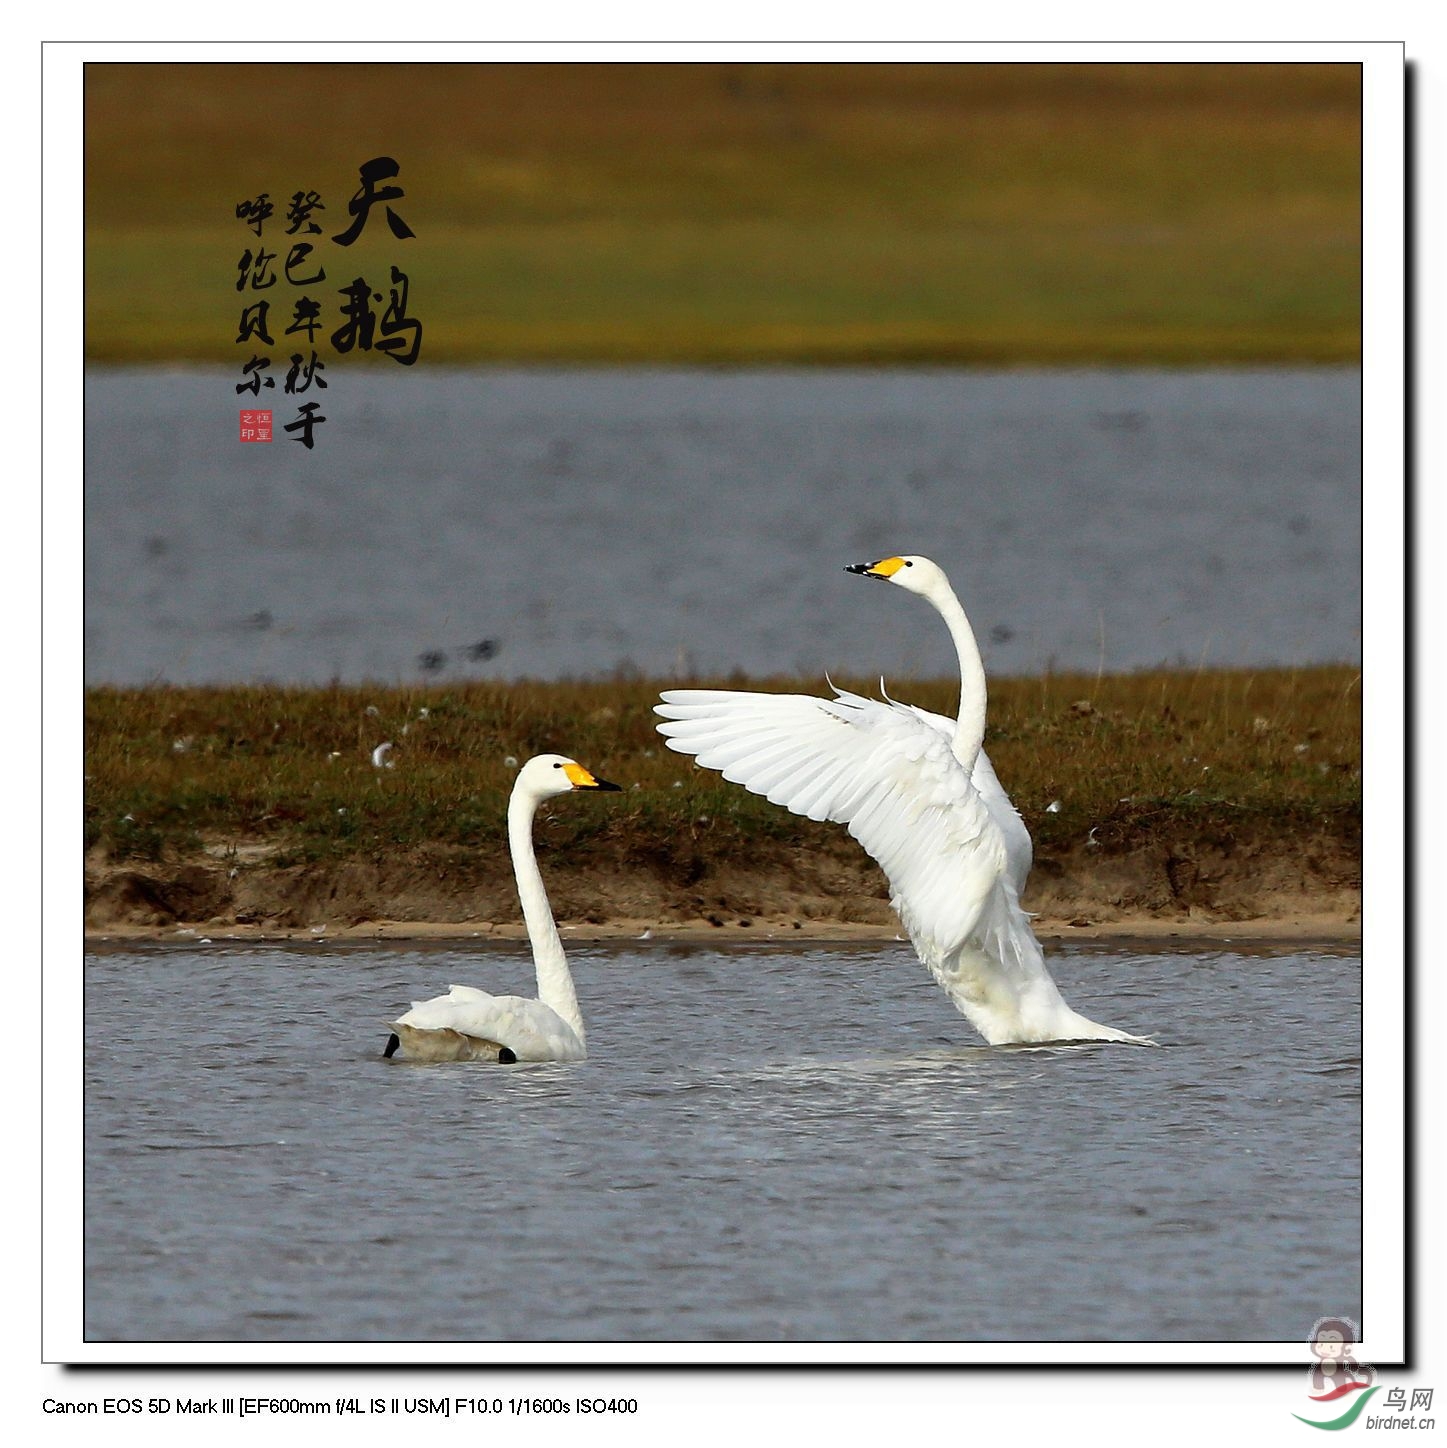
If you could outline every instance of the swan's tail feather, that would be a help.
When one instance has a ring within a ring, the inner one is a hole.
[[[1109,1041],[1147,1047],[1156,1047],[1160,1044],[1152,1038],[1132,1034],[1110,1028],[1105,1028],[1106,1033],[1098,1038]]]
[[[955,1004],[991,1044],[1104,1041],[1153,1047],[1153,1040],[1092,1021],[1067,1005],[1049,971],[1041,946],[1008,878],[1003,878],[981,914],[974,939],[933,965],[923,951],[921,955]]]

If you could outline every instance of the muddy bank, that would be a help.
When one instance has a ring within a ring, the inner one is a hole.
[[[174,937],[178,930],[259,938],[302,933],[391,938],[521,934],[519,913],[506,854],[431,845],[331,862],[285,863],[269,847],[217,844],[188,860],[164,863],[113,860],[95,850],[85,865],[85,923],[88,936]],[[1025,901],[1042,936],[1163,935],[1350,936],[1360,923],[1360,844],[1355,831],[1299,829],[1181,833],[1038,854]],[[555,915],[578,936],[706,933],[891,938],[899,932],[882,873],[843,835],[819,849],[765,842],[725,862],[690,859],[686,849],[610,859],[539,856]]]

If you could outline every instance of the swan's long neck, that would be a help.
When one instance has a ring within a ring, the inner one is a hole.
[[[967,772],[972,770],[983,741],[986,712],[986,681],[983,663],[974,632],[958,599],[946,582],[928,596],[945,621],[958,654],[961,683],[959,709],[952,749],[955,756]]]
[[[533,820],[539,800],[516,786],[509,802],[508,819],[509,842],[519,896],[534,958],[539,1000],[554,1011],[576,1034],[580,1043],[586,1039],[579,1005],[560,936],[557,930],[536,859],[532,836]]]

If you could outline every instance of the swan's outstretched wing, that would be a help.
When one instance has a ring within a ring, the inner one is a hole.
[[[583,1059],[586,1053],[574,1030],[555,1012],[538,1000],[508,995],[496,996],[469,986],[453,984],[446,995],[415,1003],[393,1025],[419,1030],[452,1031],[510,1048],[518,1061],[569,1060]]]
[[[803,817],[842,823],[882,867],[892,887],[894,905],[917,948],[945,954],[959,948],[973,935],[981,910],[1006,864],[1005,846],[985,804],[951,753],[950,741],[907,706],[870,700],[842,691],[832,700],[805,696],[706,690],[669,690],[655,709],[667,722],[658,726],[670,748],[696,756],[698,763]]]
[[[1033,842],[1022,818],[1000,783],[989,758],[983,748],[977,754],[971,778],[1003,837],[1007,855],[1007,872],[1019,895],[1023,895],[1033,860]],[[957,725],[956,720],[910,705],[916,715],[936,730],[953,740]]]

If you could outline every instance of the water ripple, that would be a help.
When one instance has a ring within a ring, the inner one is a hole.
[[[110,950],[87,959],[86,1330],[91,1340],[500,1340],[1076,1340],[1081,1323],[1053,1303],[1090,1304],[1092,1334],[1118,1340],[1212,1339],[1225,1321],[1244,1337],[1286,1341],[1307,1331],[1324,1299],[1349,1315],[1361,1307],[1360,1265],[1349,1246],[1322,1262],[1314,1217],[1291,1203],[1358,1200],[1360,1057],[1319,1043],[1358,1040],[1360,972],[1342,971],[1343,989],[1303,994],[1298,981],[1337,952],[1127,954],[1100,946],[1062,951],[1071,994],[1106,1018],[1169,1031],[1175,1046],[1150,1052],[1102,1045],[1005,1049],[981,1046],[931,982],[888,950],[674,948],[636,942],[578,952],[574,966],[593,1053],[585,1063],[502,1069],[468,1062],[406,1068],[380,1059],[376,1027],[432,978],[492,975],[516,949],[247,948],[218,961],[191,948]],[[737,1060],[739,1001],[768,1012],[773,1058]],[[232,1047],[283,1003],[296,1024],[276,1054]],[[1340,1105],[1330,1136],[1302,1131],[1304,1105]],[[356,1029],[337,1030],[336,1001],[350,1001]],[[1050,1262],[1050,1301],[1040,1294],[1040,1262]]]

